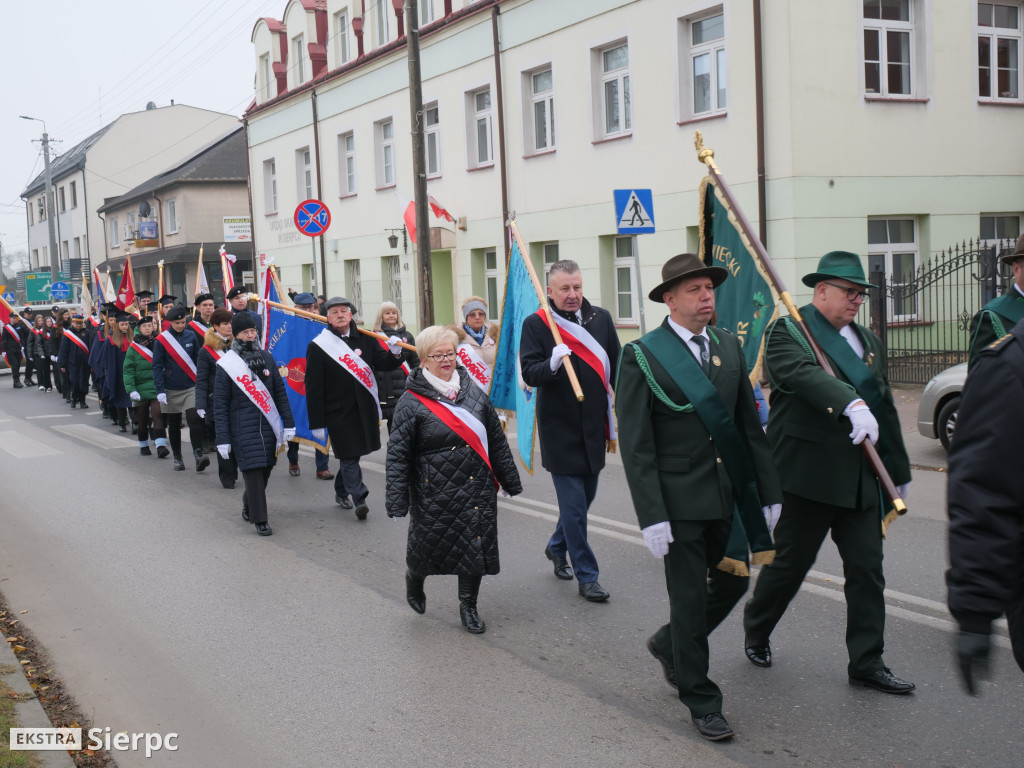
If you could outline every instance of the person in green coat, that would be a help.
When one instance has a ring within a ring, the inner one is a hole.
[[[968,356],[968,370],[971,370],[979,358],[981,351],[1004,336],[1024,318],[1024,234],[1018,238],[1014,252],[1001,255],[1000,261],[1012,266],[1014,281],[1010,290],[989,302],[972,319],[970,329],[970,342]]]
[[[831,533],[843,562],[848,613],[846,634],[849,682],[894,694],[910,693],[916,686],[893,675],[883,661],[885,610],[882,542],[887,524],[895,517],[860,444],[868,438],[875,446],[891,478],[905,498],[911,478],[909,462],[885,369],[881,339],[854,320],[869,289],[859,255],[835,250],[821,257],[817,271],[803,277],[804,284],[814,288],[812,303],[798,310],[837,375],[832,377],[819,366],[801,329],[787,316],[773,323],[766,333],[765,368],[772,389],[767,434],[783,489],[783,512],[774,533],[778,553],[773,563],[763,568],[744,614],[745,652],[750,662],[763,668],[773,665],[769,638],[814,561],[826,534]]]
[[[648,651],[661,663],[668,683],[676,688],[701,736],[714,742],[734,735],[722,712],[722,692],[708,676],[709,660],[708,631],[723,618],[744,593],[747,581],[717,569],[726,551],[736,509],[753,552],[751,562],[767,563],[774,553],[769,529],[778,516],[782,497],[768,444],[760,423],[741,345],[731,332],[709,326],[715,303],[714,288],[728,277],[727,269],[706,266],[695,254],[681,254],[670,259],[662,269],[662,282],[649,293],[650,300],[667,304],[671,314],[660,327],[624,348],[618,370],[616,405],[623,466],[645,542],[653,555],[664,559],[671,618],[647,642]]]
[[[151,431],[158,458],[165,458],[170,452],[167,446],[166,434],[152,373],[153,348],[155,340],[154,333],[156,326],[153,316],[144,314],[138,324],[135,336],[126,354],[123,367],[123,376],[124,386],[135,407],[140,454],[144,456],[153,455],[149,444]]]

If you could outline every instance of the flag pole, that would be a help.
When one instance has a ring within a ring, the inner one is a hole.
[[[728,208],[739,226],[744,245],[753,250],[766,274],[792,318],[800,327],[811,348],[817,362],[828,375],[835,377],[835,372],[811,333],[775,267],[745,214],[736,202],[714,159],[714,151],[704,146],[701,131],[695,131],[695,145],[699,161],[705,164],[716,185],[716,189],[722,193]],[[898,515],[906,514],[907,508],[873,444],[867,439],[860,443],[876,476]]]
[[[195,296],[199,294],[200,284],[200,278],[203,272],[203,257],[204,243],[201,243],[198,258],[197,270],[194,288],[193,305],[195,302]]]
[[[562,338],[558,326],[553,319],[548,299],[542,288],[538,277],[514,220],[510,220],[508,224],[511,232],[516,242],[536,293],[540,305],[544,310],[546,321],[557,346],[562,344]],[[575,369],[571,364],[563,363],[563,366],[567,373],[577,401],[582,402],[584,397]]]
[[[158,284],[157,288],[158,292],[157,303],[157,320],[158,330],[162,325],[163,318],[162,315],[162,305],[160,302],[164,295],[164,284],[163,280],[164,260],[160,260],[158,263]]]
[[[264,304],[269,307],[274,307],[298,316],[310,319],[327,325],[327,318],[320,315],[308,312],[273,301],[264,298],[255,294],[249,294],[249,301],[257,301]],[[388,341],[389,337],[385,334],[380,334],[355,325],[357,331],[363,334],[384,341]],[[416,352],[416,347],[405,342],[401,342],[397,345],[409,351]]]

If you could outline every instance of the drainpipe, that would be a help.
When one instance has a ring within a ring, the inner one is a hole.
[[[250,150],[247,118],[243,118],[243,130],[245,139],[246,151],[246,170],[248,206],[250,215],[250,227],[254,274],[258,275],[258,256],[255,235],[256,230],[253,204],[252,187],[252,179],[250,161]]]
[[[503,229],[509,216],[507,173],[506,166],[505,136],[502,79],[498,25],[499,8],[496,4],[492,9],[492,23],[493,53],[495,69],[495,79],[496,101],[498,128],[499,174],[501,190],[503,216],[502,221]],[[505,265],[508,266],[510,257],[510,245],[507,237],[502,237],[505,247]]]
[[[753,0],[754,61],[755,69],[756,148],[758,205],[759,237],[763,245],[767,248],[766,178],[764,136],[765,131],[764,120],[764,99],[763,88],[761,0]]]
[[[316,172],[317,196],[319,200],[323,200],[321,181],[321,160],[319,139],[317,93],[314,87],[311,91],[314,148]],[[320,252],[320,273],[319,286],[323,294],[327,296],[326,285],[326,273],[325,250],[324,234],[320,234],[319,238]]]

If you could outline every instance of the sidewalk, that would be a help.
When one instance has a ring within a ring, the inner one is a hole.
[[[947,468],[947,455],[939,440],[926,438],[919,433],[917,427],[917,413],[923,389],[922,385],[893,386],[894,400],[899,417],[905,443],[913,470],[918,471],[925,470],[945,472]]]

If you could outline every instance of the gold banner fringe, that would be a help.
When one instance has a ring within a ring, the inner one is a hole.
[[[726,557],[717,564],[716,568],[721,571],[742,577],[749,577],[750,573],[747,564],[741,561]]]

